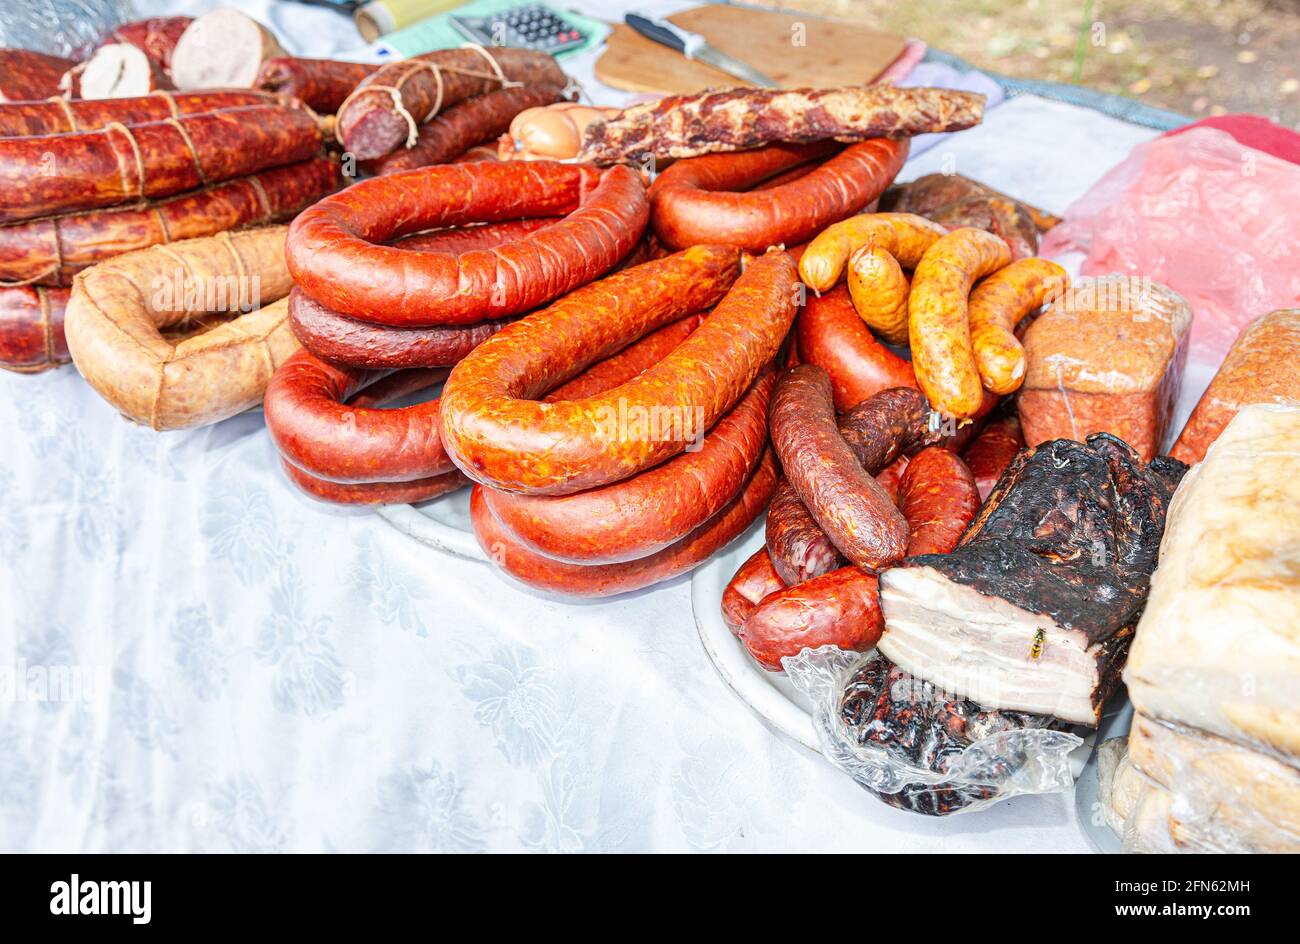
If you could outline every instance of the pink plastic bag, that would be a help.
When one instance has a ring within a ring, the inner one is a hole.
[[[1296,307],[1300,300],[1300,167],[1243,145],[1224,132],[1207,128],[1153,140],[1138,147],[1067,209],[1064,222],[1048,233],[1039,253],[1045,257],[1075,250],[1087,253],[1081,268],[1082,275],[1119,274],[1149,277],[1174,289],[1190,302],[1194,313],[1190,353],[1193,360],[1219,364],[1241,328],[1271,309]]]

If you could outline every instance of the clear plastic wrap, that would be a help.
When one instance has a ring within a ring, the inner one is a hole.
[[[936,690],[934,686],[901,673],[878,653],[846,652],[830,645],[782,659],[788,678],[812,703],[814,722],[822,754],[865,788],[893,806],[931,815],[975,811],[1016,795],[1067,791],[1074,785],[1070,754],[1084,742],[1079,735],[1044,717],[1015,712],[984,712],[970,701]],[[861,710],[887,694],[889,704],[905,708],[897,717]],[[905,730],[894,724],[905,721]]]
[[[1138,714],[1129,738],[1105,742],[1101,750],[1100,793],[1105,819],[1128,852],[1300,853],[1300,771],[1260,752],[1178,725],[1153,720]]]
[[[1027,367],[1018,407],[1027,446],[1059,438],[1082,441],[1095,432],[1108,432],[1132,446],[1146,462],[1161,452],[1177,400],[1188,355],[1188,337],[1193,321],[1191,306],[1177,293],[1147,278],[1114,275],[1079,280],[1044,314],[1031,323],[1023,338]]]
[[[1175,136],[1157,138],[1139,146],[1067,209],[1064,222],[1045,237],[1040,254],[1051,257],[1074,250],[1086,253],[1080,271],[1084,276],[1111,272],[1155,278],[1185,296],[1197,314],[1191,337],[1192,358],[1218,364],[1242,327],[1261,312],[1295,305],[1300,296],[1300,167],[1240,144],[1225,131],[1201,127]]]
[[[75,59],[84,57],[103,36],[132,16],[132,6],[129,0],[6,0],[4,13],[0,15],[0,47],[28,49],[43,53]]]
[[[1300,684],[1300,581],[1297,577],[1300,532],[1300,407],[1257,404],[1241,408],[1203,459],[1186,474],[1169,508],[1159,561],[1123,677],[1137,711],[1284,756],[1294,766],[1300,766],[1300,715],[1295,696]]]
[[[1136,714],[1128,745],[1133,764],[1168,797],[1147,788],[1152,797],[1120,817],[1145,836],[1168,834],[1174,847],[1226,850],[1300,851],[1300,714],[1294,696],[1300,684],[1300,580],[1296,579],[1300,529],[1300,406],[1253,404],[1241,408],[1198,464],[1186,475],[1170,507],[1158,567],[1124,675]]]
[[[1242,407],[1252,403],[1300,404],[1300,309],[1293,308],[1274,311],[1258,318],[1243,330],[1193,411],[1170,454],[1189,464],[1201,461],[1208,448]]]

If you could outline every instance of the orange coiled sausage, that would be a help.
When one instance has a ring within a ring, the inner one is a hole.
[[[328,501],[369,503],[424,500],[404,497],[431,489],[436,495],[452,467],[441,444],[438,399],[395,410],[376,409],[387,401],[444,380],[449,370],[405,370],[389,373],[329,364],[305,351],[292,356],[268,385],[265,408],[268,431],[288,465],[298,471],[289,477],[310,494]],[[595,394],[623,383],[658,361],[697,326],[700,316],[694,315],[668,325],[591,368],[548,396]],[[390,486],[386,488],[333,488],[344,484]]]
[[[833,141],[806,145],[774,145],[754,151],[707,155],[678,161],[657,177],[650,192],[654,230],[666,245],[677,248],[706,243],[726,243],[757,252],[775,245],[790,245],[807,241],[828,225],[862,210],[883,192],[901,168],[909,148],[908,140],[872,139],[847,146],[812,171],[776,188],[753,190],[754,184],[834,150]]]
[[[542,162],[480,162],[432,166],[363,181],[322,201],[296,217],[286,241],[286,258],[295,282],[310,298],[332,311],[363,320],[397,326],[474,323],[523,313],[584,285],[614,267],[642,237],[649,211],[644,186],[636,172],[621,166],[602,172],[590,167]],[[463,253],[418,251],[380,244],[429,228],[564,214],[562,221],[502,245]]]
[[[619,481],[684,451],[687,429],[708,429],[739,400],[761,370],[774,359],[794,317],[797,286],[794,265],[784,252],[773,252],[753,260],[699,328],[673,352],[632,381],[603,394],[576,401],[545,403],[535,398],[591,363],[663,324],[713,304],[735,275],[739,253],[723,246],[700,246],[617,274],[572,293],[563,300],[512,325],[484,343],[454,369],[444,391],[442,419],[445,445],[455,464],[475,480],[492,487],[531,494],[566,494]]]
[[[482,497],[499,524],[524,546],[549,558],[583,564],[624,562],[652,554],[683,538],[721,510],[739,491],[758,463],[766,444],[766,414],[774,377],[770,370],[758,379],[743,399],[704,436],[700,450],[688,452],[625,480],[572,495],[558,496],[519,495],[485,488]]]
[[[483,497],[484,487],[475,486],[471,499],[471,519],[478,541],[495,565],[511,576],[532,587],[570,596],[587,597],[607,596],[641,589],[686,573],[720,550],[748,527],[766,505],[776,480],[775,460],[768,449],[758,466],[739,493],[717,514],[681,540],[650,555],[622,563],[583,565],[557,561],[537,554],[515,541],[490,512]]]

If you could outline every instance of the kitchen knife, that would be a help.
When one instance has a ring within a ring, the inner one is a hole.
[[[765,74],[715,48],[701,35],[687,31],[665,19],[653,17],[643,13],[630,13],[625,16],[626,24],[645,37],[679,52],[689,59],[700,61],[760,87],[776,88],[778,84]]]

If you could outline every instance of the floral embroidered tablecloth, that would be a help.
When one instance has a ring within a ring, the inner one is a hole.
[[[438,554],[400,535],[375,515],[324,508],[296,494],[280,473],[258,411],[197,431],[158,434],[120,419],[70,368],[39,376],[0,375],[0,562],[0,849],[65,851],[594,850],[1086,850],[1069,796],[1019,798],[984,813],[934,821],[885,807],[820,759],[767,730],[719,681],[696,640],[686,579],[614,601],[573,605],[540,599],[499,581],[485,565]],[[1082,110],[1025,97],[994,110],[984,126],[947,140],[907,166],[904,177],[953,168],[1058,211],[1149,133]],[[319,9],[261,1],[238,4],[280,26],[306,15],[319,26],[299,51],[322,56],[347,42]],[[586,5],[614,17],[623,4]],[[572,68],[590,80],[590,59]]]

